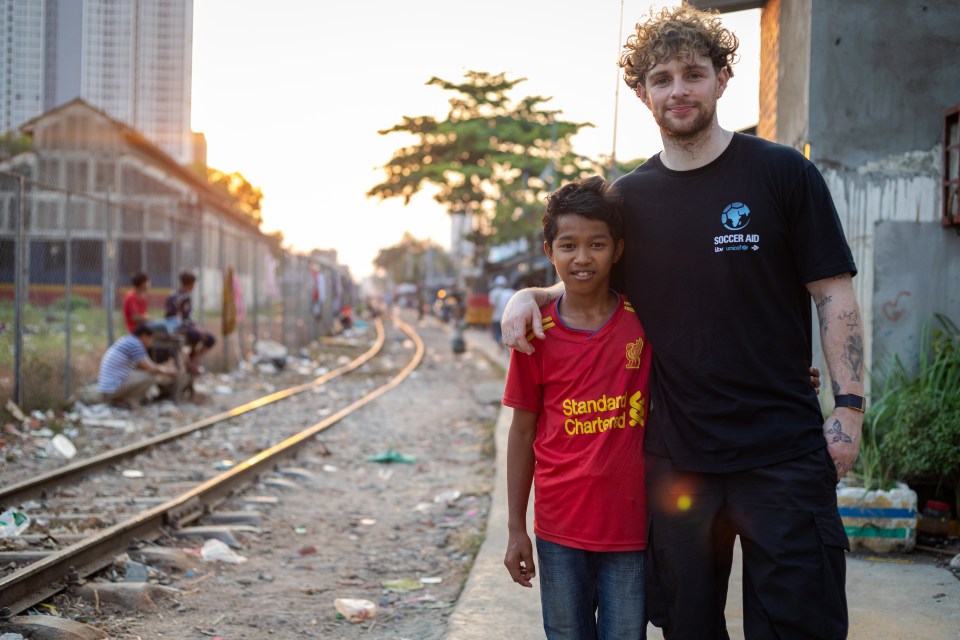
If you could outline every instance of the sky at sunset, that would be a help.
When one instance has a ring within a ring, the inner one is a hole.
[[[449,247],[450,229],[446,212],[425,192],[404,207],[401,200],[379,202],[365,198],[365,192],[383,179],[380,168],[396,149],[414,139],[377,133],[407,116],[430,115],[444,119],[452,93],[424,84],[433,76],[459,82],[467,70],[506,72],[509,78],[527,78],[512,94],[516,99],[528,95],[553,96],[548,108],[560,109],[564,119],[595,124],[574,138],[576,152],[589,156],[609,155],[613,146],[616,85],[621,84],[616,150],[619,160],[648,156],[660,150],[659,134],[648,111],[618,78],[616,60],[623,40],[651,3],[624,0],[623,37],[618,34],[621,0],[484,0],[476,3],[451,0],[361,0],[345,2],[307,2],[296,0],[194,0],[192,127],[207,136],[209,166],[228,172],[238,171],[263,190],[264,231],[282,230],[287,244],[298,250],[335,247],[356,278],[369,274],[378,248],[398,243],[404,230]],[[735,130],[756,123],[759,56],[759,10],[730,14],[723,19],[741,38],[741,57],[731,84],[719,105],[720,123]]]

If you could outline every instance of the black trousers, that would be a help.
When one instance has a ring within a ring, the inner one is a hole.
[[[735,539],[739,535],[743,554],[744,633],[747,640],[841,640],[847,637],[848,620],[845,590],[845,551],[850,547],[837,510],[835,468],[825,448],[789,461],[746,471],[721,474],[694,473],[677,470],[668,458],[646,454],[648,505],[651,514],[648,535],[647,608],[652,623],[663,629],[665,640],[728,640],[724,612]]]

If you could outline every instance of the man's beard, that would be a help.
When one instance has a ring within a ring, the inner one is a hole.
[[[659,112],[654,112],[655,121],[664,134],[674,139],[682,141],[698,137],[712,125],[716,111],[716,105],[707,105],[703,103],[698,103],[694,105],[697,109],[697,114],[694,120],[681,123],[671,121],[666,108]]]

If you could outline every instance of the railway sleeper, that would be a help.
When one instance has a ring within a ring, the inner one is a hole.
[[[15,616],[0,622],[0,633],[6,633],[19,634],[32,640],[97,640],[108,639],[109,635],[105,632],[92,626],[65,618],[49,615],[37,615],[33,616]]]

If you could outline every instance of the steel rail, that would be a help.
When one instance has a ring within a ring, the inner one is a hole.
[[[53,489],[81,478],[95,471],[141,453],[155,446],[177,439],[227,420],[320,386],[365,364],[381,350],[385,341],[382,319],[376,318],[377,339],[367,351],[350,362],[308,382],[273,393],[228,410],[150,438],[94,456],[8,486],[0,488],[0,509],[11,506],[16,506],[35,498],[43,498]]]
[[[0,605],[15,613],[23,612],[67,588],[79,578],[84,578],[110,565],[115,554],[127,550],[132,542],[157,538],[167,526],[181,526],[200,518],[222,502],[253,482],[265,471],[273,468],[282,460],[292,456],[316,435],[399,385],[422,361],[425,349],[421,338],[402,319],[394,318],[400,328],[415,342],[416,350],[410,362],[391,380],[323,420],[238,464],[234,467],[181,495],[130,519],[103,530],[88,538],[47,556],[0,579]]]

